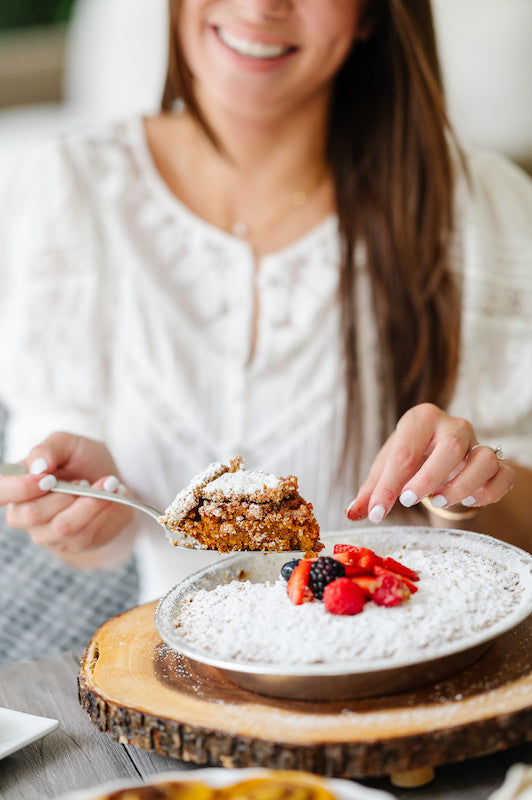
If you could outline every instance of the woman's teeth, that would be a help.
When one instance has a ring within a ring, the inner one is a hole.
[[[262,59],[267,58],[276,58],[284,55],[292,49],[287,46],[279,44],[270,44],[262,42],[243,39],[237,37],[220,28],[217,29],[219,38],[231,49],[238,53],[249,57]]]

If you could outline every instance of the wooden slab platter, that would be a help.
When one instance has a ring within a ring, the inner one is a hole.
[[[473,665],[441,682],[415,691],[367,699],[318,702],[282,699],[258,695],[233,684],[214,668],[191,661],[165,645],[154,628],[155,603],[139,606],[108,621],[97,630],[82,657],[78,683],[80,702],[98,728],[120,741],[196,764],[229,767],[262,767],[305,770],[327,776],[353,778],[389,775],[399,785],[420,783],[429,779],[434,766],[487,754],[532,740],[532,616],[498,639]]]

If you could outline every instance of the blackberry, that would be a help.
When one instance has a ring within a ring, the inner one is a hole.
[[[325,556],[320,556],[312,564],[310,571],[308,585],[316,599],[323,600],[323,592],[326,586],[334,580],[345,575],[345,566],[333,558]]]
[[[292,559],[292,560],[284,564],[281,569],[281,577],[288,581],[294,569],[299,563],[300,559]]]

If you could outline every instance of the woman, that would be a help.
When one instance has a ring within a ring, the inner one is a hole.
[[[30,475],[0,479],[0,503],[8,504],[7,521],[72,564],[103,566],[127,553],[132,545],[131,514],[119,505],[49,493],[56,476],[117,490],[119,483],[160,509],[206,464],[239,453],[253,466],[299,477],[302,493],[313,502],[322,529],[345,528],[367,517],[375,523],[424,501],[434,521],[476,528],[530,547],[524,500],[532,487],[532,387],[526,373],[532,355],[531,184],[517,169],[490,154],[463,158],[447,127],[439,86],[428,2],[381,0],[184,0],[171,3],[169,69],[161,116],[128,121],[49,145],[30,160],[9,200],[6,313],[13,349],[3,353],[1,388],[12,415],[8,442],[10,457],[24,460]],[[136,519],[142,600],[155,597],[211,555],[171,551],[159,529]],[[354,501],[349,503],[358,482],[367,475]]]

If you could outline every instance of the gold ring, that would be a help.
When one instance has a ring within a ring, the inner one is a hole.
[[[504,461],[505,459],[503,451],[500,445],[495,448],[488,445],[481,444],[477,444],[470,448],[469,454],[476,449],[482,447],[486,447],[491,450],[495,455],[499,461]]]

